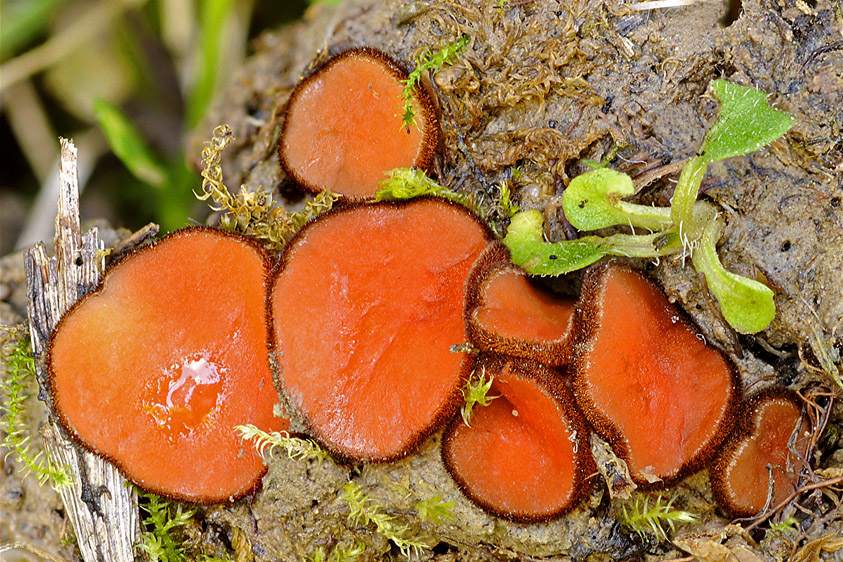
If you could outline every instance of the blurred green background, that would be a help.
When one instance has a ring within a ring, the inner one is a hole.
[[[113,226],[136,229],[153,220],[165,231],[185,225],[188,216],[202,221],[207,210],[191,193],[200,183],[199,175],[186,167],[185,140],[249,55],[251,41],[264,31],[300,18],[312,0],[0,0],[0,207],[0,256],[53,235],[57,185],[58,136],[73,138],[78,149],[83,218],[106,218]]]

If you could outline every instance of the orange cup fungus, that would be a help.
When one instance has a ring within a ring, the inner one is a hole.
[[[805,422],[801,422],[800,400],[796,394],[786,389],[777,387],[757,393],[746,401],[738,431],[726,443],[710,469],[711,483],[718,503],[732,516],[752,516],[761,512],[767,505],[771,482],[773,486],[770,507],[774,507],[789,497],[795,490],[809,443]]]
[[[449,472],[466,495],[489,513],[520,522],[537,522],[556,517],[572,509],[582,497],[587,478],[596,471],[590,452],[587,427],[558,375],[539,363],[500,356],[492,356],[479,359],[475,368],[494,378],[487,397],[496,397],[486,407],[474,408],[469,427],[456,415],[445,429],[442,446],[443,460]]]
[[[640,485],[651,488],[666,485],[702,467],[712,456],[733,426],[733,412],[740,397],[737,371],[723,354],[705,344],[703,337],[685,316],[669,302],[660,289],[643,275],[628,267],[609,264],[592,268],[586,276],[576,314],[575,328],[578,338],[574,346],[574,390],[578,403],[597,432],[609,441],[617,454],[627,462],[633,479]]]
[[[262,459],[235,434],[235,425],[252,423],[267,430],[284,430],[288,421],[273,417],[273,405],[277,402],[268,361],[265,298],[266,255],[257,244],[245,238],[206,228],[192,228],[176,232],[152,246],[139,250],[109,270],[98,289],[77,303],[62,319],[52,337],[48,362],[54,407],[63,426],[85,447],[109,459],[133,482],[160,495],[200,503],[228,501],[243,496],[255,487],[265,471]]]
[[[308,191],[317,192],[326,189],[352,200],[372,198],[386,172],[399,167],[417,167],[425,170],[431,163],[438,140],[438,123],[430,96],[421,88],[415,89],[413,102],[416,118],[414,127],[402,124],[402,95],[407,74],[390,56],[371,48],[365,47],[348,50],[332,58],[314,73],[300,82],[291,95],[279,144],[279,160],[286,173]]]
[[[495,244],[483,257],[472,275],[469,287],[465,317],[469,338],[482,350],[531,359],[556,367],[569,363],[570,335],[575,301],[554,295],[535,286],[523,270],[509,261],[509,251],[501,244]]]
[[[471,268],[492,237],[488,227],[466,209],[439,199],[424,198],[398,204],[356,205],[325,214],[302,229],[288,245],[271,284],[269,301],[280,386],[293,407],[300,412],[312,435],[330,451],[342,458],[380,462],[405,455],[454,412],[459,404],[461,386],[468,363],[463,354],[450,353],[450,346],[466,342],[463,318],[465,286]]]

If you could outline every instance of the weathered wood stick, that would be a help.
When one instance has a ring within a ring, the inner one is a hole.
[[[51,334],[64,313],[77,301],[98,285],[104,263],[102,252],[104,245],[95,227],[83,235],[80,229],[76,149],[71,140],[61,139],[60,182],[61,186],[56,221],[55,257],[49,258],[43,243],[38,243],[24,255],[29,304],[28,316],[41,396],[53,410],[45,364],[45,355]],[[134,490],[111,464],[73,444],[51,414],[51,421],[42,428],[47,451],[55,464],[68,466],[73,484],[58,489],[74,529],[85,562],[130,562],[134,560],[133,547],[140,530],[137,500]]]

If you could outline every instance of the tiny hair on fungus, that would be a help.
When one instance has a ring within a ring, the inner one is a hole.
[[[268,430],[285,430],[288,421],[272,416],[277,399],[268,362],[265,287],[268,258],[255,241],[201,226],[177,231],[153,245],[138,250],[109,269],[98,289],[82,299],[63,317],[52,336],[48,360],[52,396],[58,418],[71,435],[85,447],[109,459],[133,482],[160,495],[198,503],[215,503],[233,500],[254,490],[266,470],[260,457],[237,436],[233,429],[237,424],[254,424]]]
[[[460,392],[469,361],[463,354],[451,353],[450,348],[466,341],[463,319],[465,287],[471,268],[489,243],[492,231],[466,208],[436,198],[419,198],[408,202],[351,205],[322,215],[299,232],[287,247],[272,277],[268,307],[272,318],[272,344],[275,348],[279,389],[300,415],[314,438],[338,457],[362,461],[387,461],[406,455],[459,408]]]
[[[388,55],[369,46],[344,51],[336,55],[299,83],[291,95],[278,147],[279,160],[286,173],[306,190],[316,193],[325,189],[351,200],[373,199],[386,172],[400,167],[427,169],[432,160],[438,140],[438,123],[430,96],[424,88],[413,88],[409,102],[414,108],[416,127],[402,124],[401,101],[408,74]]]

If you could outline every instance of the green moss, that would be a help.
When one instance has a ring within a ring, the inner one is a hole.
[[[485,377],[485,367],[483,367],[479,373],[476,371],[472,372],[468,380],[462,389],[462,392],[465,402],[461,409],[461,413],[464,423],[469,427],[473,408],[477,404],[484,406],[488,406],[493,399],[499,398],[499,396],[487,396],[494,379],[493,375],[487,380]]]
[[[295,460],[311,460],[320,464],[324,461],[332,461],[330,454],[319,446],[316,442],[310,439],[293,437],[286,433],[273,432],[269,434],[253,425],[239,425],[235,428],[240,434],[242,438],[254,441],[255,447],[262,456],[266,458],[268,446],[270,454],[273,449],[278,448],[285,450],[289,458]]]
[[[244,234],[257,240],[271,251],[278,251],[312,218],[330,209],[338,198],[334,193],[323,191],[307,202],[302,210],[296,213],[288,213],[281,204],[277,204],[272,193],[260,187],[255,191],[250,191],[243,185],[238,193],[233,195],[224,184],[221,163],[221,155],[225,148],[234,138],[230,128],[226,124],[217,127],[208,146],[203,149],[202,157],[205,167],[202,173],[203,180],[201,193],[195,195],[201,200],[212,200],[211,209],[224,213],[220,221],[220,227],[226,231]]]
[[[408,78],[404,83],[404,88],[402,93],[403,107],[402,123],[406,128],[415,125],[415,112],[413,106],[413,96],[424,72],[429,71],[433,74],[446,63],[451,63],[454,57],[465,48],[470,39],[467,35],[463,35],[456,41],[442,46],[438,52],[434,53],[427,51],[419,57],[415,69],[409,74]]]
[[[631,501],[622,505],[617,515],[619,521],[625,528],[638,534],[643,540],[647,540],[647,535],[653,535],[658,542],[665,542],[670,539],[664,526],[669,527],[671,534],[675,531],[675,523],[695,523],[699,518],[690,512],[672,509],[673,498],[665,503],[662,495],[658,495],[652,505],[650,496],[638,495]]]
[[[4,327],[7,334],[3,341],[2,350],[4,373],[0,386],[0,409],[4,413],[0,419],[0,430],[5,434],[2,444],[8,451],[8,455],[12,455],[24,466],[24,475],[31,474],[36,476],[40,485],[48,482],[55,490],[71,484],[71,478],[66,467],[54,465],[44,451],[32,452],[30,430],[25,421],[26,409],[26,402],[32,393],[32,384],[36,377],[35,361],[31,351],[30,339],[26,336],[23,328]]]

